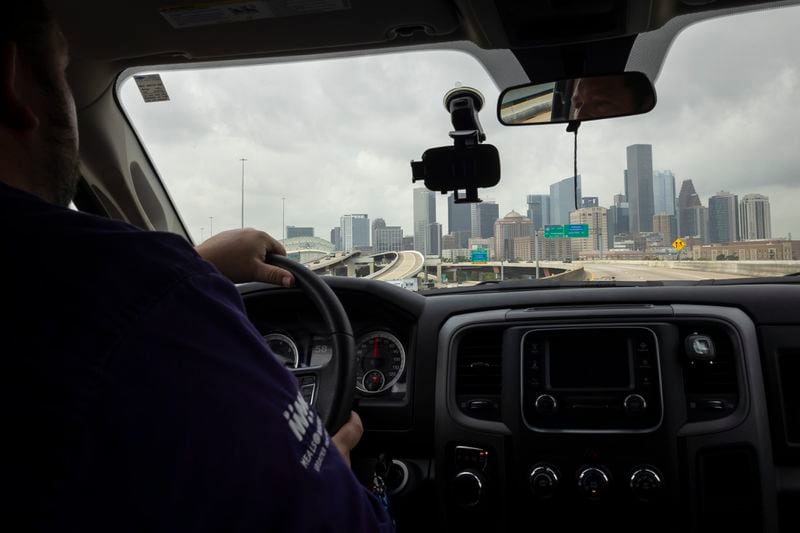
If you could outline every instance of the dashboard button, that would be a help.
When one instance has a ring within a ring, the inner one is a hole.
[[[457,502],[465,507],[476,507],[480,502],[485,486],[485,479],[481,473],[470,469],[459,472],[455,477],[453,483],[454,489],[453,494]]]
[[[647,403],[644,397],[638,394],[629,394],[623,401],[623,406],[627,414],[632,415],[639,415],[645,413],[647,410]]]
[[[552,395],[548,394],[541,394],[536,398],[534,407],[535,406],[536,410],[539,414],[546,415],[551,415],[555,414],[558,410],[558,402]]]
[[[643,467],[636,470],[631,474],[630,483],[630,487],[634,495],[639,499],[643,501],[650,501],[654,499],[660,494],[663,484],[661,477],[653,467]]]
[[[545,499],[553,496],[558,486],[559,479],[554,467],[547,465],[540,465],[532,468],[529,477],[529,483],[531,491],[537,498]]]
[[[578,487],[581,492],[587,499],[594,500],[602,499],[608,492],[610,484],[610,480],[608,475],[601,467],[586,467],[578,473]]]

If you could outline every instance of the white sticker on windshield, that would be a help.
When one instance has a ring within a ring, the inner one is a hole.
[[[142,75],[134,76],[134,79],[141,93],[145,103],[165,101],[169,101],[170,99],[161,78],[159,74],[151,74],[149,75]]]
[[[179,29],[227,23],[241,22],[262,19],[321,13],[346,9],[350,9],[350,0],[254,0],[250,1],[232,0],[222,0],[220,1],[190,4],[170,7],[160,9],[161,14],[174,28]]]

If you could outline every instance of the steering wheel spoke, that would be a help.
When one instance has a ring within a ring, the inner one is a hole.
[[[321,376],[320,367],[314,368],[303,367],[299,368],[292,368],[288,369],[297,379],[301,394],[308,404],[313,407],[315,406],[321,381]]]

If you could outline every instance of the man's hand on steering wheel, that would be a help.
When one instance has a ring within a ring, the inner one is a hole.
[[[312,301],[323,316],[323,320],[331,335],[336,357],[323,368],[315,369],[300,368],[291,370],[299,378],[312,378],[316,385],[315,406],[325,422],[330,433],[334,433],[333,440],[345,460],[349,465],[349,452],[360,440],[363,430],[359,416],[349,410],[353,397],[353,389],[348,388],[355,378],[354,358],[355,349],[351,325],[344,309],[335,294],[318,276],[299,264],[284,258],[287,254],[282,244],[264,232],[249,228],[221,232],[197,246],[196,250],[201,257],[211,263],[224,275],[234,283],[240,283],[256,281],[289,287],[294,286],[297,278],[302,282],[297,285]],[[264,261],[282,264],[283,268]],[[290,271],[297,271],[297,276]]]
[[[267,233],[250,228],[244,228],[225,231],[218,233],[197,246],[196,250],[201,257],[215,266],[222,274],[235,283],[241,283],[257,281],[277,285],[281,285],[288,288],[294,285],[294,276],[287,270],[265,263],[266,254],[273,254],[286,256],[286,252],[282,244]]]

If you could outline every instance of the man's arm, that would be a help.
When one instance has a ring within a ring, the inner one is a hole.
[[[96,436],[94,464],[106,488],[93,507],[110,521],[116,513],[135,511],[136,525],[150,529],[179,530],[372,531],[390,531],[394,528],[382,505],[359,484],[328,436],[321,421],[299,396],[295,380],[269,351],[245,315],[236,289],[217,273],[197,275],[173,288],[139,322],[131,323],[129,332],[111,358],[109,387],[102,404],[101,429]]]
[[[289,287],[294,284],[294,277],[290,272],[264,262],[267,254],[274,254],[286,256],[286,251],[282,244],[267,233],[250,228],[223,231],[217,234],[198,245],[195,249],[201,257],[215,266],[222,274],[235,283],[242,283],[256,281]]]

